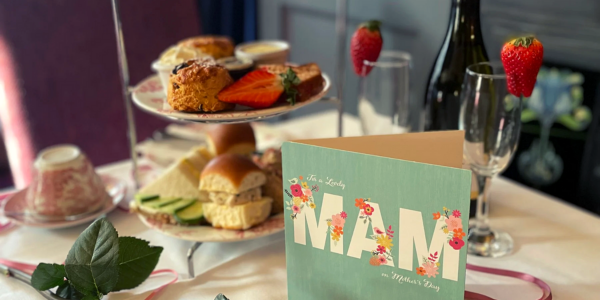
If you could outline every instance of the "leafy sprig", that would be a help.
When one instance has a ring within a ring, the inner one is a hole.
[[[295,105],[297,96],[299,92],[295,87],[299,85],[301,81],[296,74],[291,68],[288,68],[287,72],[279,75],[282,77],[282,83],[284,88],[284,92],[286,96],[286,101],[290,103],[292,106]]]
[[[31,285],[38,290],[46,290],[57,287],[56,294],[64,299],[87,300],[97,300],[111,292],[135,288],[148,278],[156,266],[163,249],[162,247],[149,246],[149,242],[132,237],[118,237],[118,233],[110,222],[103,218],[92,223],[77,239],[69,252],[64,265],[40,263],[32,274]]]

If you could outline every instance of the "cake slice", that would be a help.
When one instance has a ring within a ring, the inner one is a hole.
[[[282,74],[287,72],[288,68],[290,68],[294,71],[301,82],[296,87],[298,94],[296,101],[299,102],[303,102],[322,91],[324,82],[319,66],[315,63],[310,63],[296,67],[292,67],[285,65],[261,65],[260,68],[274,74]],[[283,95],[281,96],[284,98],[287,96]]]

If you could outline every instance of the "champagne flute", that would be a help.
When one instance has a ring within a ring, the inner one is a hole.
[[[359,85],[359,93],[358,112],[363,131],[363,135],[374,135],[404,133],[411,131],[409,115],[410,108],[409,93],[409,80],[411,57],[409,53],[398,51],[382,51],[377,61],[373,62],[364,60],[363,72],[366,72],[368,68],[373,68],[368,76],[361,77]]]
[[[488,222],[489,202],[488,193],[492,178],[502,172],[509,164],[516,150],[521,128],[521,122],[522,98],[517,98],[508,92],[505,72],[502,63],[481,63],[472,65],[467,68],[464,81],[464,86],[460,98],[462,102],[460,117],[459,128],[465,131],[464,156],[477,178],[479,194],[477,201],[476,217],[472,223],[468,241],[468,253],[486,257],[499,257],[511,253],[513,246],[513,240],[507,233],[491,229]]]

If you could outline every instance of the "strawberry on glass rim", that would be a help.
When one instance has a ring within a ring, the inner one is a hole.
[[[382,48],[383,42],[380,30],[381,22],[377,20],[371,20],[360,24],[351,39],[350,52],[354,68],[354,72],[359,76],[364,77],[368,75],[373,67],[364,65],[364,61],[375,62],[379,56]]]
[[[507,86],[510,93],[517,97],[530,97],[535,86],[537,75],[541,67],[543,58],[543,47],[540,41],[532,36],[527,36],[514,39],[504,44],[501,51],[501,58],[507,78]]]
[[[221,102],[233,103],[246,106],[257,109],[271,107],[285,92],[285,98],[291,105],[295,104],[298,92],[295,87],[300,83],[300,80],[292,69],[288,68],[287,72],[282,74],[275,74],[262,70],[256,70],[249,73],[236,82],[222,90],[218,93],[217,97]]]

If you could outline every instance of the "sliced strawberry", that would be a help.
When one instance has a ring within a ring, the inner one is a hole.
[[[238,104],[255,108],[265,108],[270,106],[277,101],[284,91],[284,87],[280,76],[263,70],[257,70],[247,74],[238,81],[219,92],[218,97],[219,100],[225,102]]]
[[[264,108],[269,107],[275,103],[285,91],[287,101],[292,105],[294,105],[298,93],[295,87],[301,82],[292,70],[289,67],[287,72],[279,75],[268,72],[264,70],[256,70],[247,74],[239,80],[233,84],[219,92],[218,99],[224,102],[238,104],[255,108]]]

